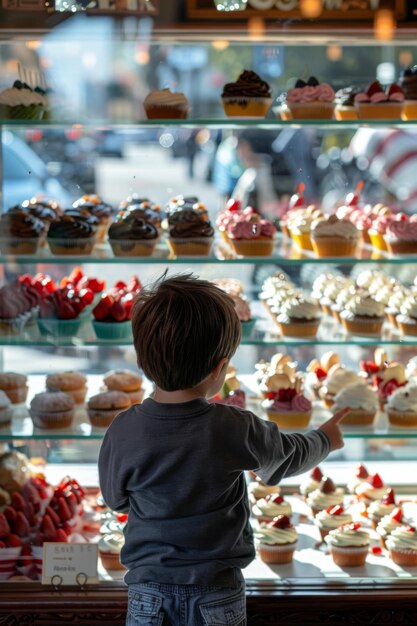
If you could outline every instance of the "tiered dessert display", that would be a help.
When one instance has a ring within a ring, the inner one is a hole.
[[[76,346],[112,347],[131,346],[131,304],[141,288],[140,268],[152,264],[167,267],[197,264],[203,277],[207,266],[228,266],[229,279],[210,277],[233,298],[242,327],[242,345],[257,346],[264,358],[242,375],[231,364],[222,391],[210,401],[250,408],[288,432],[315,427],[340,408],[349,408],[342,425],[346,439],[385,441],[417,437],[417,364],[412,353],[402,360],[389,354],[400,344],[417,349],[417,219],[382,204],[365,205],[361,200],[362,183],[329,213],[304,202],[302,185],[278,224],[258,214],[257,207],[243,206],[233,198],[216,217],[204,205],[204,199],[186,195],[167,198],[164,207],[135,193],[113,208],[96,194],[82,196],[70,207],[61,207],[49,200],[30,198],[4,212],[0,220],[0,260],[5,266],[26,267],[0,289],[0,345],[9,349],[22,345],[64,349]],[[380,474],[361,465],[354,474],[347,472],[336,481],[316,467],[299,487],[266,485],[255,475],[247,476],[259,560],[247,571],[248,578],[279,581],[303,576],[303,563],[319,563],[312,578],[355,580],[357,576],[373,585],[389,571],[398,578],[417,575],[416,487],[401,497],[382,481]],[[21,466],[31,468],[26,481],[11,487],[0,480],[0,576],[1,580],[38,579],[41,572],[40,548],[45,541],[97,541],[102,579],[117,578],[126,515],[109,511],[94,488],[71,479],[48,481],[33,463],[20,459]],[[51,442],[100,440],[116,414],[149,395],[151,388],[132,367],[97,376],[53,369],[53,358],[49,376],[26,376],[26,372],[0,372],[0,440],[4,442],[46,440]],[[412,71],[385,91],[376,80],[365,90],[349,88],[335,94],[331,86],[314,78],[300,79],[279,100],[277,127],[297,121],[312,127],[337,122],[412,119]],[[221,97],[227,119],[210,122],[209,126],[254,126],[253,118],[264,119],[272,103],[272,88],[253,71],[244,70],[235,82],[225,84]],[[241,265],[264,266],[274,263],[285,269],[307,265],[322,267],[307,290],[280,273],[271,271],[257,296],[244,294],[244,284],[236,279]],[[48,112],[46,95],[17,83],[0,96],[0,111],[5,119],[38,120]],[[152,92],[142,104],[150,123],[162,127],[189,117],[191,110],[185,95],[164,90]],[[124,266],[117,281],[104,281],[104,265]],[[345,355],[347,346],[363,349],[355,367]],[[412,279],[401,280],[391,268],[414,267]],[[85,271],[86,264],[94,265],[94,277]],[[58,270],[64,264],[72,267],[69,273]]]

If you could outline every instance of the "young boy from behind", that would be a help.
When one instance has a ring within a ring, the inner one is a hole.
[[[120,561],[129,569],[124,579],[128,585],[128,603],[127,626],[151,625],[164,626],[205,626],[227,624],[246,625],[245,587],[241,570],[255,558],[255,551],[249,518],[250,512],[244,472],[252,470],[267,484],[277,484],[282,478],[306,472],[322,461],[330,452],[344,445],[338,424],[345,413],[337,414],[317,430],[303,434],[282,434],[274,423],[262,420],[249,411],[206,401],[221,389],[229,362],[239,345],[241,329],[232,300],[214,284],[188,275],[180,275],[157,283],[142,291],[134,305],[132,327],[138,365],[155,385],[154,396],[116,416],[105,436],[99,456],[100,485],[105,502],[113,510],[130,512]]]

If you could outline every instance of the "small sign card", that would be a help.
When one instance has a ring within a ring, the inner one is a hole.
[[[43,557],[42,584],[52,584],[56,586],[67,585],[76,585],[81,586],[98,583],[98,545],[90,543],[62,543],[52,542],[43,544]]]

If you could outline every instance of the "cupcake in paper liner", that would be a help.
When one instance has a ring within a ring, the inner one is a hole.
[[[361,528],[360,524],[354,523],[350,523],[330,531],[326,537],[325,540],[329,547],[329,549],[335,563],[341,567],[359,567],[364,565],[368,553],[370,542],[369,533]]]
[[[155,90],[148,94],[144,101],[143,105],[148,119],[186,119],[190,108],[188,101],[184,93],[178,92],[173,92],[168,88],[161,90]]]
[[[321,83],[313,76],[306,81],[298,79],[294,87],[288,90],[286,96],[286,104],[291,114],[292,119],[332,119],[335,105],[334,102],[335,94],[329,83]]]
[[[228,83],[224,86],[222,94],[222,100],[225,113],[228,117],[264,118],[266,115],[272,103],[271,90],[267,82],[261,79],[254,71],[244,70],[235,82]]]

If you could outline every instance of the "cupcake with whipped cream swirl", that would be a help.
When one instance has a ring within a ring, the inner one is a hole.
[[[123,256],[136,257],[151,256],[158,240],[158,230],[153,224],[144,219],[143,212],[132,210],[119,213],[115,221],[111,224],[108,232],[109,238],[109,242],[115,256]]]
[[[361,382],[355,384],[349,385],[343,389],[335,396],[332,411],[335,413],[344,409],[349,409],[349,411],[343,418],[341,423],[345,425],[364,426],[368,426],[372,424],[375,418],[379,405],[377,393],[365,384]]]
[[[413,526],[406,525],[393,529],[386,541],[386,547],[388,548],[391,559],[397,564],[402,566],[411,567],[417,566],[417,529]]]
[[[263,401],[262,406],[266,411],[269,420],[275,422],[280,428],[293,430],[306,428],[310,422],[312,414],[312,403],[304,394],[302,390],[302,381],[299,375],[294,372],[287,371],[287,373],[278,373],[270,377],[266,380],[267,394],[267,398]]]
[[[324,540],[331,530],[338,528],[340,526],[350,524],[352,521],[352,517],[350,513],[345,512],[342,505],[336,505],[328,507],[328,508],[317,513],[314,519],[314,523],[318,528],[322,539]]]
[[[323,474],[319,467],[315,467],[308,476],[304,479],[300,485],[299,489],[300,493],[304,498],[306,500],[309,494],[320,487],[321,480],[323,479]]]
[[[324,476],[320,484],[319,488],[310,493],[307,499],[307,503],[311,507],[313,516],[316,516],[320,511],[325,510],[332,506],[343,504],[344,492],[343,488],[337,488],[332,480],[328,477]]]
[[[325,539],[335,563],[342,567],[353,567],[364,566],[369,549],[370,541],[369,533],[361,528],[360,524],[356,523],[350,523],[330,531]]]
[[[395,426],[408,427],[417,427],[417,382],[412,380],[404,386],[400,387],[393,392],[388,398],[386,406],[386,410],[390,424]]]
[[[369,506],[367,511],[369,519],[371,520],[374,530],[380,521],[383,517],[391,514],[396,507],[395,496],[393,488],[389,488],[384,495],[381,500],[377,500],[372,502]]]
[[[341,391],[350,385],[355,384],[361,384],[366,385],[366,380],[354,371],[341,366],[334,370],[332,374],[328,376],[325,382],[319,390],[319,395],[326,407],[331,408],[334,403],[336,395]]]
[[[253,514],[259,523],[267,523],[272,521],[276,517],[280,515],[285,515],[290,517],[292,513],[292,508],[289,502],[284,499],[279,493],[274,493],[269,495],[264,498],[259,499],[252,509]]]
[[[386,541],[387,539],[395,529],[397,529],[406,524],[406,522],[403,511],[400,507],[395,507],[390,513],[383,516],[379,521],[376,527],[376,530],[380,537],[380,542],[382,547],[386,547]]]
[[[314,76],[310,76],[307,81],[300,79],[297,80],[294,87],[289,89],[282,101],[290,111],[292,119],[325,119],[329,120],[333,118],[335,93],[331,86],[327,83],[320,83]]]
[[[252,472],[250,472],[251,479],[248,485],[248,492],[250,501],[254,504],[259,500],[271,495],[280,493],[280,487],[277,485],[269,485],[262,481],[262,479]]]
[[[404,298],[400,306],[400,311],[396,318],[397,325],[402,335],[417,336],[417,294]]]
[[[145,98],[143,105],[148,119],[159,119],[163,120],[172,119],[186,119],[190,110],[189,103],[183,92],[173,92],[168,88],[165,89],[152,91]]]
[[[291,562],[297,545],[298,537],[297,533],[288,516],[284,515],[280,515],[271,522],[267,524],[261,524],[254,534],[259,555],[263,562],[273,564],[281,564]]]
[[[126,568],[120,563],[120,553],[125,541],[123,532],[118,532],[114,531],[103,536],[99,541],[98,546],[99,554],[103,567],[107,570],[125,570]]]
[[[235,117],[264,118],[269,110],[272,102],[270,86],[266,81],[262,80],[258,74],[250,70],[244,70],[239,76],[237,81],[228,83],[224,86],[222,94],[222,101],[225,113],[229,117]]]
[[[314,251],[318,257],[354,257],[356,254],[361,235],[357,227],[350,221],[346,219],[339,219],[336,215],[332,215],[326,220],[322,220],[312,225],[311,238]]]
[[[379,474],[377,473],[369,475],[367,479],[358,485],[355,491],[355,493],[359,500],[363,502],[368,505],[375,501],[381,500],[384,496],[388,487],[383,483],[383,482]]]
[[[301,298],[285,301],[282,306],[281,312],[277,317],[277,325],[284,337],[293,337],[298,338],[303,337],[308,338],[312,338],[316,336],[319,327],[321,316],[320,308],[316,302],[311,299]]]
[[[359,464],[356,468],[355,472],[355,476],[348,482],[347,486],[349,493],[354,494],[356,493],[356,489],[363,483],[366,482],[369,476],[369,472],[363,464]]]

